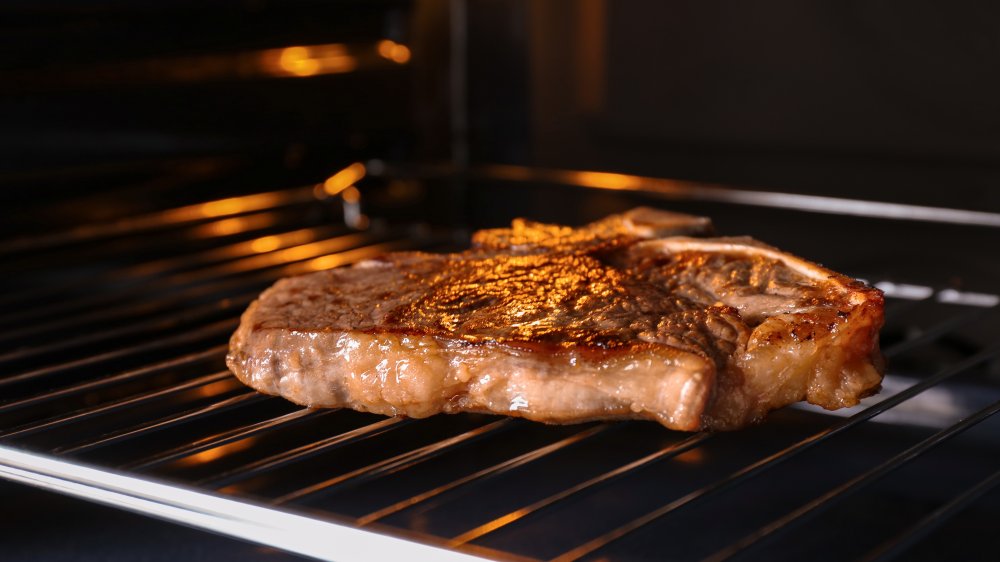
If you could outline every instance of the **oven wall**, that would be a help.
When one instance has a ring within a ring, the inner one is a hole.
[[[989,3],[910,2],[903,11],[879,2],[762,2],[734,4],[639,0],[399,0],[324,2],[313,0],[220,0],[157,2],[35,0],[8,2],[0,10],[0,203],[10,210],[45,186],[48,199],[108,185],[104,178],[89,184],[80,174],[59,176],[51,171],[178,157],[210,158],[168,167],[183,178],[236,177],[225,190],[245,192],[320,179],[348,161],[377,157],[394,160],[440,161],[455,157],[455,145],[467,147],[472,161],[630,172],[791,191],[1000,211],[1000,107],[999,6]],[[406,64],[375,65],[346,72],[301,76],[257,74],[239,65],[240,55],[301,45],[372,44],[385,38],[410,46],[412,57]],[[183,198],[157,197],[156,204],[182,204]],[[121,174],[123,186],[137,177],[127,169]],[[456,26],[467,40],[450,44]],[[155,168],[138,175],[156,178],[163,170]],[[122,189],[122,199],[141,190]],[[139,194],[137,206],[151,199]]]
[[[377,157],[392,160],[447,158],[449,146],[446,97],[447,71],[447,45],[435,37],[441,27],[447,30],[447,1],[367,0],[180,0],[165,2],[138,0],[16,0],[0,5],[0,222],[0,236],[65,229],[82,220],[108,221],[211,198],[271,190],[319,181],[354,161]],[[98,192],[108,195],[106,204],[83,207],[80,202]]]
[[[380,56],[376,48],[384,39],[412,47],[414,2],[397,0],[320,2],[315,0],[92,1],[36,0],[7,2],[0,10],[0,148],[4,153],[0,172],[34,173],[60,166],[91,166],[132,160],[184,156],[226,156],[275,165],[291,179],[329,172],[345,162],[365,157],[407,158],[414,144],[414,56],[394,61]]]
[[[489,0],[470,4],[470,81],[472,154],[482,160],[571,168],[600,169],[748,185],[785,190],[980,209],[1000,209],[1000,197],[992,188],[1000,179],[1000,4],[912,1],[903,9],[885,2],[808,2],[698,3],[652,0],[558,0],[545,2]],[[498,134],[513,140],[497,144]]]

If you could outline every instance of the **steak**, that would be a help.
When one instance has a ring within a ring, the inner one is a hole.
[[[510,228],[478,231],[469,250],[454,254],[395,253],[347,267],[280,280],[250,305],[231,341],[227,364],[240,380],[257,390],[312,407],[339,407],[419,418],[439,413],[488,412],[554,423],[626,418],[650,419],[677,430],[731,430],[759,421],[770,411],[802,399],[829,409],[851,406],[879,389],[883,368],[877,337],[883,321],[883,297],[877,289],[748,238],[698,238],[712,230],[708,219],[640,208],[577,229],[517,219]]]

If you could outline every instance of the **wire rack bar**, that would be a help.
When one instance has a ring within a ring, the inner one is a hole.
[[[120,348],[104,353],[5,377],[0,380],[0,389],[15,384],[46,377],[71,369],[94,365],[132,355],[165,349],[174,346],[199,342],[223,335],[231,334],[236,327],[237,322],[235,318],[216,322],[180,334],[158,338],[149,342]]]
[[[298,261],[302,261],[383,241],[380,237],[365,233],[355,233],[312,242],[231,261],[220,265],[195,269],[152,280],[146,283],[125,287],[113,292],[92,293],[67,301],[58,301],[0,315],[0,324],[8,325],[30,320],[34,324],[41,318],[47,318],[81,312],[89,307],[108,307],[130,302],[129,299],[142,299],[148,295],[155,295],[160,298],[198,284],[213,283],[229,276],[251,273],[255,271],[277,268]]]
[[[705,561],[718,562],[725,560],[775,537],[779,533],[786,531],[829,509],[837,502],[844,500],[865,487],[877,481],[935,447],[993,416],[1000,410],[1000,400],[949,427],[939,431],[881,464],[861,474],[797,509],[770,523],[731,545],[708,557]]]
[[[449,541],[450,546],[456,547],[485,536],[521,519],[550,507],[576,494],[608,484],[628,474],[649,466],[656,462],[674,457],[701,445],[711,437],[711,433],[699,433],[631,462],[524,507],[508,513],[458,536]]]
[[[943,505],[926,516],[902,533],[881,545],[862,559],[866,562],[883,562],[897,558],[917,544],[925,537],[939,528],[968,507],[980,498],[989,493],[1000,485],[1000,469],[949,502]]]
[[[14,428],[1,436],[5,439],[18,438],[64,426],[68,424],[81,422],[91,417],[120,411],[142,405],[147,402],[173,394],[214,383],[234,379],[229,371],[224,371],[188,380],[176,384],[159,388],[155,390],[137,394],[113,402],[79,410],[66,415],[21,427]]]
[[[307,418],[328,415],[334,411],[328,410],[319,411],[304,408],[293,412],[226,431],[168,450],[157,453],[148,457],[127,463],[121,468],[129,470],[143,470],[173,460],[189,456],[210,449],[262,433],[303,421]]]
[[[147,515],[224,534],[319,559],[358,562],[373,560],[408,560],[416,562],[470,562],[484,559],[468,554],[407,540],[395,538],[255,504],[245,500],[239,501],[150,479],[124,475],[116,472],[0,446],[0,477]]]
[[[562,562],[578,559],[623,537],[701,498],[729,489],[814,447],[826,440],[857,426],[945,380],[965,372],[997,356],[1000,351],[1000,346],[993,346],[943,370],[936,374],[839,422],[776,453],[749,465],[716,482],[694,491],[613,530],[559,555],[555,560]]]
[[[7,252],[34,250],[67,244],[150,231],[177,225],[202,222],[221,217],[234,216],[255,211],[270,210],[283,206],[307,202],[315,199],[312,186],[229,198],[161,211],[108,223],[90,223],[66,231],[8,241],[0,245],[0,251]]]
[[[592,427],[550,444],[536,449],[440,486],[416,495],[356,519],[356,523],[363,526],[438,496],[453,489],[485,479],[506,473],[573,445],[584,441],[598,434],[608,430],[609,426],[605,424]]]
[[[133,369],[120,374],[103,377],[64,387],[30,397],[0,405],[0,414],[27,407],[31,407],[48,401],[98,389],[108,386],[163,372],[169,369],[224,355],[228,346],[218,345],[204,351],[188,354],[151,364],[137,369]]]
[[[280,496],[272,500],[275,505],[279,505],[302,499],[321,492],[328,492],[335,487],[350,482],[361,482],[388,473],[412,467],[462,445],[468,444],[489,434],[510,428],[515,421],[511,418],[506,418],[490,423],[442,440],[377,462]]]
[[[37,346],[2,355],[0,355],[0,363],[7,362],[44,355],[54,355],[61,351],[108,340],[127,335],[146,334],[167,330],[222,313],[233,311],[237,314],[257,295],[251,294],[236,295],[231,298],[201,306],[190,306],[178,312],[109,329],[81,333],[76,337],[61,339]]]
[[[293,463],[305,460],[321,453],[377,436],[391,429],[409,424],[410,420],[397,417],[392,417],[336,435],[264,458],[199,481],[197,485],[212,488],[220,488],[245,479],[250,478]]]
[[[994,310],[989,308],[973,308],[972,310],[958,314],[923,331],[915,337],[899,342],[883,351],[883,355],[888,359],[892,359],[920,346],[933,342],[957,329],[969,325],[977,319]]]
[[[252,392],[246,392],[200,407],[194,408],[178,414],[174,414],[139,424],[132,427],[123,429],[106,436],[75,445],[59,447],[52,451],[58,454],[74,454],[88,451],[169,428],[175,425],[196,420],[206,416],[223,412],[235,408],[262,401],[271,398]]]
[[[108,282],[118,285],[124,283],[133,284],[149,278],[157,277],[187,269],[215,264],[257,253],[268,248],[275,250],[291,245],[312,241],[321,233],[332,235],[346,233],[346,227],[319,226],[274,232],[278,221],[273,219],[273,213],[265,212],[255,216],[268,219],[240,233],[243,234],[270,232],[269,234],[248,240],[220,244],[172,257],[147,257],[148,248],[144,243],[137,246],[132,254],[139,258],[137,263],[113,266],[99,272],[87,272],[85,279],[88,284]],[[63,292],[78,288],[84,273],[76,276],[70,276],[39,286],[26,288],[15,293],[0,295],[0,304],[15,304],[56,297]],[[226,222],[236,220],[250,223],[252,217],[242,217],[238,219],[224,219],[203,225],[202,227],[222,226]]]

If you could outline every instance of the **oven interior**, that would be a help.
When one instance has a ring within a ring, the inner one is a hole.
[[[525,2],[243,3],[106,5],[71,11],[57,2],[11,9],[7,37],[44,48],[6,53],[0,108],[10,118],[3,139],[14,159],[3,167],[0,318],[0,477],[317,558],[355,560],[395,557],[591,560],[983,558],[997,546],[991,532],[1000,516],[1000,378],[999,212],[987,185],[998,173],[994,161],[968,148],[969,136],[916,136],[904,147],[898,128],[863,143],[832,125],[809,140],[790,122],[772,127],[736,119],[742,140],[686,136],[683,91],[663,110],[619,87],[651,73],[647,51],[677,46],[623,33],[664,8],[633,2],[620,7],[594,1],[554,3],[572,17]],[[722,235],[748,235],[867,281],[887,293],[886,324],[880,340],[889,365],[883,391],[856,408],[834,412],[798,405],[773,413],[763,424],[734,433],[677,433],[643,421],[552,426],[498,417],[459,414],[412,421],[347,411],[313,411],[252,392],[229,375],[223,361],[229,337],[248,303],[279,277],[338,267],[393,250],[462,250],[474,229],[504,225],[516,216],[578,225],[640,204],[710,216]],[[691,81],[680,61],[667,57],[673,76],[650,80],[653,92]],[[583,92],[567,102],[553,85],[566,79]],[[51,38],[81,32],[75,50]],[[186,30],[183,39],[153,22],[166,20]],[[814,21],[790,10],[795,30]],[[669,25],[691,46],[682,19]],[[870,8],[860,21],[883,21]],[[701,25],[706,15],[680,12]]]
[[[402,172],[377,161],[343,168],[378,172],[356,181],[357,191],[332,197],[312,185],[213,200],[6,242],[4,323],[15,328],[4,333],[3,451],[27,451],[195,490],[492,557],[650,559],[743,556],[794,559],[817,551],[838,558],[883,554],[905,545],[908,558],[982,552],[993,539],[983,532],[997,516],[997,421],[989,416],[999,409],[996,295],[963,287],[931,270],[918,274],[935,256],[906,258],[906,248],[924,235],[953,233],[967,240],[996,238],[995,228],[898,220],[899,243],[882,241],[869,253],[822,256],[826,263],[880,285],[889,296],[882,345],[891,365],[883,392],[853,410],[829,413],[807,407],[785,408],[757,427],[733,433],[678,434],[644,422],[549,426],[513,419],[461,414],[409,421],[347,411],[311,411],[247,390],[226,371],[223,361],[228,338],[248,302],[278,277],[343,265],[393,249],[447,250],[461,248],[473,223],[448,227],[403,217],[425,203],[437,209],[454,194],[456,178],[438,170]],[[529,207],[544,212],[569,199],[580,208],[558,208],[584,221],[594,214],[645,203],[712,215],[723,229],[809,246],[823,243],[796,233],[850,231],[860,245],[887,220],[681,198],[667,201],[651,190],[628,193],[556,182],[551,175],[516,182],[483,169],[464,178],[469,217],[495,212],[485,226]],[[339,544],[327,544],[318,555],[336,557]]]

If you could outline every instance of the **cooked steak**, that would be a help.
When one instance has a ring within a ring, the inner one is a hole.
[[[804,399],[829,409],[851,406],[880,387],[882,367],[877,335],[883,319],[883,298],[878,290],[747,238],[694,238],[675,234],[703,234],[711,228],[706,219],[639,209],[577,229],[518,220],[510,228],[476,232],[471,250],[454,254],[396,253],[348,267],[280,280],[249,307],[232,339],[227,363],[240,380],[256,389],[313,407],[346,407],[385,414],[423,417],[442,412],[492,412],[552,423],[571,423],[597,419],[646,418],[679,430],[734,429],[760,420],[768,411]]]

